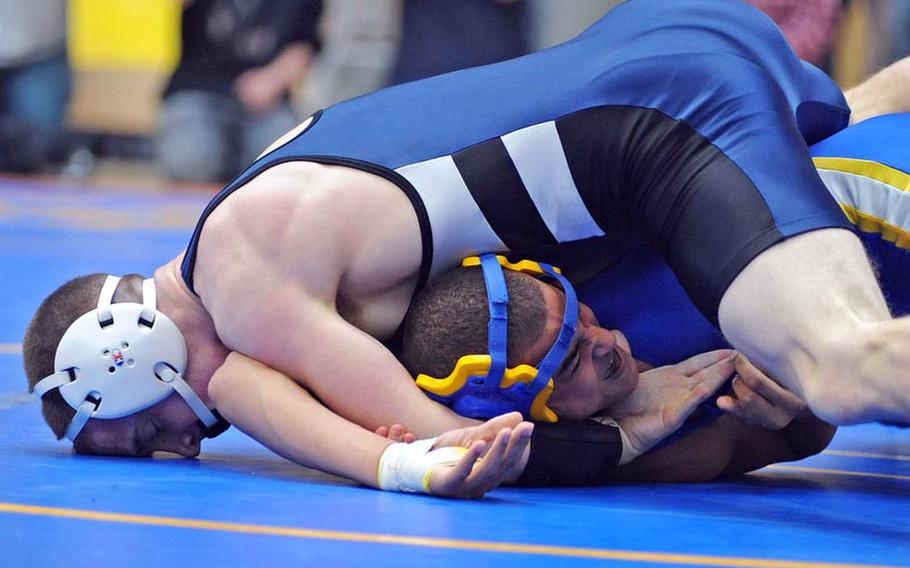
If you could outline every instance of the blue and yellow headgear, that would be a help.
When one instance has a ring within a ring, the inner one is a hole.
[[[461,415],[476,418],[487,418],[515,410],[538,421],[556,422],[559,416],[546,405],[553,391],[552,376],[562,364],[575,333],[578,317],[578,303],[572,284],[560,273],[559,269],[547,264],[525,260],[513,264],[501,256],[487,254],[479,257],[467,257],[461,266],[481,266],[487,291],[490,315],[488,333],[489,354],[461,356],[451,374],[441,379],[422,374],[417,377],[417,384],[431,397],[448,405]],[[502,267],[541,278],[553,279],[562,287],[566,300],[564,317],[558,337],[538,367],[522,364],[512,368],[507,368],[507,344],[509,295]]]

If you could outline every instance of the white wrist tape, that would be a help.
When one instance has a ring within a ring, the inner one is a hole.
[[[380,489],[407,492],[416,492],[431,493],[430,482],[430,475],[433,469],[439,466],[455,465],[468,449],[461,447],[447,447],[431,450],[437,439],[435,438],[416,441],[412,443],[394,443],[388,446],[380,457],[378,468],[378,480]]]
[[[591,417],[590,419],[600,423],[615,427],[619,432],[622,443],[622,453],[618,465],[623,465],[630,462],[640,454],[634,449],[628,436],[615,420],[607,416],[598,416],[596,417]]]

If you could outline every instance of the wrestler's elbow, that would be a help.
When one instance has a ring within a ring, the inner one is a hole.
[[[241,355],[233,352],[228,355],[225,361],[213,374],[207,386],[207,393],[209,398],[222,413],[226,408],[232,404],[238,389],[244,388],[246,382],[249,387],[249,374],[252,370],[249,359]]]
[[[229,387],[225,384],[228,380],[223,373],[216,371],[210,380],[207,386],[207,393],[210,400],[217,407],[223,406],[225,394]]]
[[[794,455],[793,460],[803,459],[820,453],[827,448],[836,433],[837,427],[821,420],[813,415],[806,416],[806,418],[794,421],[785,429],[788,443]]]

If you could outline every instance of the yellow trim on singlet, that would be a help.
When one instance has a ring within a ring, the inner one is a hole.
[[[898,248],[910,250],[910,232],[892,224],[881,218],[861,211],[852,206],[841,203],[840,206],[850,222],[856,226],[860,230],[867,233],[879,233],[884,240],[894,243]]]
[[[849,173],[860,175],[885,183],[902,191],[910,191],[910,175],[904,172],[874,161],[848,158],[815,157],[813,161],[816,168]]]
[[[812,159],[816,168],[821,169],[852,174],[861,176],[878,181],[901,191],[910,192],[910,174],[874,161],[849,158],[837,158],[817,157]],[[910,232],[885,220],[880,217],[858,209],[854,206],[843,203],[838,203],[850,222],[863,232],[880,234],[884,240],[894,243],[898,248],[910,250]]]

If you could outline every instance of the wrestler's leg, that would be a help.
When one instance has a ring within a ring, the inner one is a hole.
[[[837,424],[877,421],[910,423],[910,318],[892,319],[859,239],[851,232],[839,229],[824,229],[796,236],[771,247],[751,261],[732,283],[722,298],[719,311],[720,326],[730,342],[788,388],[804,397],[813,411],[824,420]]]

